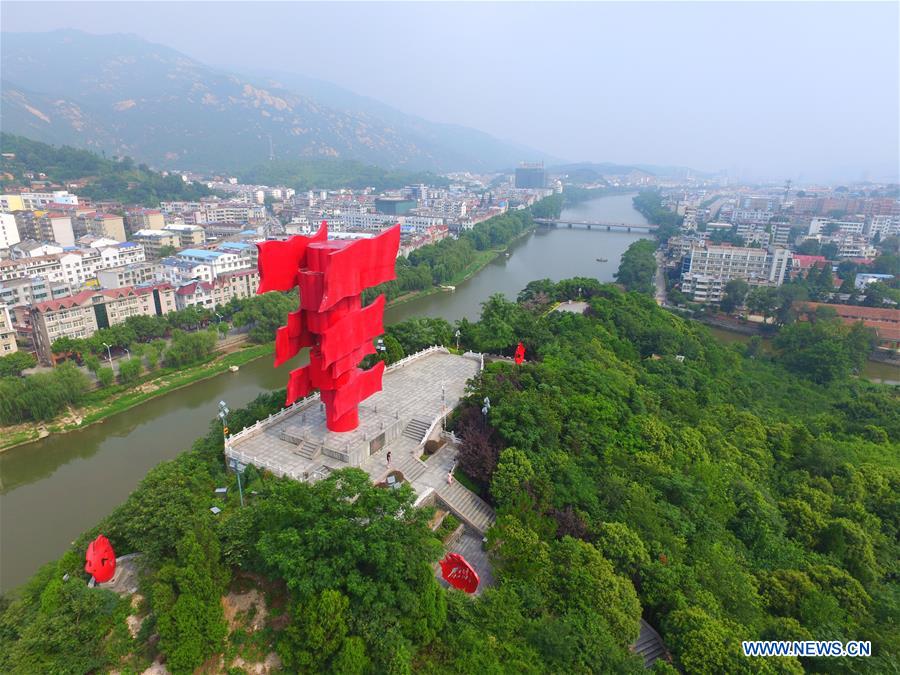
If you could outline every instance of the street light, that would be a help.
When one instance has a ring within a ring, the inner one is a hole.
[[[223,425],[223,450],[228,434],[227,417],[230,411],[225,400],[220,400],[218,404],[218,416]],[[241,506],[244,507],[241,479],[241,474],[245,466],[233,459],[228,464],[229,468],[233,468],[237,475]]]
[[[123,349],[128,355],[128,359],[131,360],[131,354],[130,350],[127,349],[129,348],[123,347]]]
[[[108,361],[111,365],[111,354],[110,347],[111,346],[104,342],[101,344],[107,349],[108,355]]]
[[[486,428],[487,425],[487,416],[490,409],[491,405],[489,397],[484,397],[484,405],[482,408],[482,413],[484,417],[484,422]]]
[[[459,341],[461,334],[461,332],[458,328],[455,332],[456,344],[456,350],[459,351]]]

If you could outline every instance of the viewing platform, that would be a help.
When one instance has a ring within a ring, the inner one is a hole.
[[[380,480],[387,472],[386,452],[392,452],[392,468],[415,474],[423,473],[419,456],[422,445],[457,404],[464,393],[467,381],[479,373],[483,366],[481,354],[454,355],[442,347],[432,347],[400,360],[386,369],[383,380],[383,389],[359,405],[359,427],[351,432],[338,433],[327,430],[324,406],[316,393],[225,439],[225,454],[227,458],[301,481],[318,481],[333,471],[348,467],[361,467],[375,480]]]

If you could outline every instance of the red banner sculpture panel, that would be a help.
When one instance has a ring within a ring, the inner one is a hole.
[[[449,553],[440,562],[442,573],[442,577],[450,584],[456,588],[470,594],[475,592],[480,582],[479,576],[472,566],[467,562],[463,556],[457,553]]]
[[[275,290],[287,291],[299,286],[300,308],[288,315],[286,325],[279,328],[276,337],[275,367],[289,360],[305,347],[311,347],[309,365],[290,372],[288,383],[286,406],[318,388],[325,406],[327,428],[332,431],[349,431],[358,427],[358,404],[381,389],[384,364],[380,363],[365,372],[357,367],[360,360],[375,351],[371,341],[383,332],[384,295],[365,307],[361,307],[361,293],[366,288],[395,279],[395,263],[400,241],[400,226],[392,227],[375,238],[352,241],[327,241],[327,225],[325,221],[312,237],[295,236],[285,241],[269,241],[258,244],[260,280],[259,293]]]
[[[103,583],[108,581],[113,578],[116,566],[116,559],[114,551],[108,539],[100,534],[97,538],[89,543],[86,553],[86,558],[85,571],[93,576],[97,583]]]

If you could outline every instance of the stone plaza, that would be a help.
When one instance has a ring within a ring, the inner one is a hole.
[[[226,439],[225,454],[228,459],[265,469],[277,475],[304,481],[319,480],[335,470],[348,467],[359,467],[367,471],[376,482],[388,474],[387,453],[392,455],[391,469],[399,470],[418,493],[426,486],[414,478],[425,478],[425,464],[419,460],[425,440],[439,431],[441,421],[457,404],[464,393],[467,381],[478,374],[483,366],[481,354],[456,355],[441,347],[432,347],[389,366],[384,374],[382,390],[359,405],[359,427],[351,432],[335,433],[326,428],[324,405],[315,394]]]

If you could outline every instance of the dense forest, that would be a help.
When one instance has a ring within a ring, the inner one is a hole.
[[[657,662],[656,672],[720,673],[893,672],[898,656],[898,530],[900,526],[900,398],[897,391],[852,377],[849,362],[822,382],[796,362],[808,335],[782,340],[773,354],[718,343],[704,327],[669,314],[644,295],[584,279],[532,281],[514,304],[497,295],[485,302],[480,322],[460,321],[462,348],[508,354],[523,340],[527,363],[492,362],[475,381],[449,424],[462,439],[459,475],[494,505],[499,518],[487,537],[497,583],[475,599],[439,586],[432,567],[442,548],[409,489],[379,490],[357,469],[342,470],[311,486],[247,470],[245,508],[230,494],[217,517],[208,511],[214,487],[234,484],[223,465],[220,423],[183,455],[152,470],[126,502],[0,605],[0,671],[74,673],[111,669],[140,671],[162,654],[171,673],[188,673],[201,664],[218,671],[275,653],[290,672],[381,673],[643,672],[641,661],[628,652],[642,616],[660,631],[674,663]],[[145,562],[137,603],[85,585],[83,549],[99,531],[109,536],[118,554],[140,551]],[[874,655],[867,659],[747,659],[740,652],[741,639],[871,639]],[[390,359],[451,338],[454,327],[440,319],[420,319],[389,327]],[[224,592],[249,586],[262,589],[270,612],[256,628],[227,624],[219,598]],[[230,426],[238,430],[279,408],[284,392],[274,392],[231,414]],[[861,359],[870,347],[846,333],[827,331],[820,337],[829,347]],[[556,301],[580,297],[590,304],[584,316],[551,311]],[[124,620],[131,613],[141,626],[132,639]],[[493,402],[486,419],[480,409],[485,395]]]
[[[353,160],[329,159],[294,159],[290,160],[276,160],[261,164],[241,174],[239,179],[246,184],[283,185],[302,191],[312,189],[338,189],[342,188],[361,189],[371,187],[378,191],[400,188],[407,185],[421,183],[438,187],[445,187],[450,184],[447,179],[430,172],[419,172],[387,169]]]
[[[65,146],[57,147],[10,134],[4,133],[0,136],[0,146],[4,155],[13,153],[14,157],[3,156],[0,170],[13,176],[13,180],[5,179],[0,184],[0,188],[5,189],[11,185],[26,185],[30,182],[22,178],[25,172],[44,172],[49,180],[62,184],[76,179],[89,178],[90,182],[85,187],[73,190],[76,194],[95,200],[113,200],[131,204],[142,204],[146,206],[157,206],[161,200],[195,200],[213,193],[205,186],[197,183],[187,183],[178,175],[161,175],[143,164],[136,165],[130,157],[107,159],[89,151]]]

